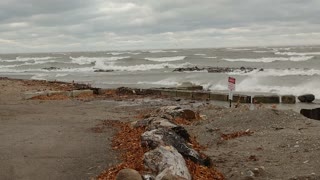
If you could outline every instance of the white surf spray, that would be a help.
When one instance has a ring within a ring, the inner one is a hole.
[[[240,61],[243,62],[259,62],[268,63],[276,61],[292,61],[296,62],[301,61],[307,61],[313,58],[313,56],[294,56],[290,57],[271,57],[253,58],[246,58],[230,59],[226,58],[222,60],[234,62]]]
[[[181,61],[185,59],[187,57],[185,56],[175,56],[171,57],[161,57],[157,58],[153,57],[147,57],[144,59],[151,61],[160,62],[164,62],[177,61]]]

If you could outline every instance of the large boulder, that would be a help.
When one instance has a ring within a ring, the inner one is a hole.
[[[304,116],[311,119],[320,120],[320,108],[315,108],[317,109],[301,109],[300,113]]]
[[[124,169],[120,170],[116,176],[116,180],[142,180],[142,178],[140,174],[135,170],[131,169],[127,168],[129,169]]]
[[[314,101],[315,100],[315,96],[312,94],[306,94],[304,95],[298,96],[298,98],[300,101],[301,102],[305,102],[310,103]]]
[[[144,127],[148,130],[151,130],[159,128],[169,128],[167,129],[173,128],[179,126],[169,120],[161,117],[153,117],[155,116],[147,118],[134,122],[132,125],[136,128],[139,127]]]
[[[185,161],[181,154],[173,147],[171,146],[160,146],[155,149],[144,154],[144,163],[146,167],[147,167],[155,173],[157,174],[155,180],[159,180],[166,179],[169,177],[172,179],[186,180],[190,180],[192,179],[188,169]]]
[[[141,137],[141,143],[142,145],[153,149],[158,147],[159,146],[173,146],[180,153],[185,157],[197,163],[202,165],[209,166],[211,165],[211,161],[208,157],[202,158],[199,153],[191,147],[190,147],[185,139],[179,135],[174,131],[169,129],[159,128],[160,129],[156,129],[143,133]]]
[[[164,106],[166,107],[161,107],[156,113],[162,117],[165,118],[169,119],[176,118],[178,117],[183,118],[187,120],[192,120],[197,118],[197,114],[193,111],[188,109],[184,109],[178,106]]]

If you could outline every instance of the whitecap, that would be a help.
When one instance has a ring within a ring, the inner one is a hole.
[[[320,85],[317,80],[311,81],[310,81],[292,86],[286,86],[266,85],[264,84],[259,77],[257,77],[251,76],[239,82],[236,86],[236,90],[240,92],[250,92],[271,93],[275,93],[281,95],[286,95],[290,94],[295,95],[297,96],[302,94],[309,93],[314,94],[318,99],[320,96]],[[216,84],[207,85],[208,89],[214,91],[227,91],[228,87],[226,83],[221,82]]]
[[[274,52],[274,54],[279,55],[295,56],[300,56],[315,55],[320,55],[320,52],[298,52],[300,53],[296,52]]]
[[[203,58],[214,59],[218,57],[216,57],[205,57]]]
[[[235,75],[254,76],[266,76],[264,77],[273,76],[309,76],[320,75],[320,70],[316,69],[265,69],[262,71],[261,71],[258,69],[257,69],[250,72],[238,71],[236,71],[228,73],[227,74],[231,75]]]
[[[161,62],[177,61],[180,61],[185,59],[187,57],[185,56],[175,56],[173,57],[162,57],[158,58],[150,57],[146,57],[145,59],[150,61]]]
[[[86,57],[82,56],[78,57],[71,57],[70,55],[71,62],[76,64],[83,65],[89,64],[93,64],[97,62],[106,61],[104,62],[116,61],[122,59],[130,58],[130,56],[121,56],[105,57]]]
[[[136,84],[148,84],[155,85],[170,86],[177,86],[182,84],[178,82],[174,79],[168,78],[169,79],[165,79],[158,81],[140,81]]]
[[[226,58],[222,60],[224,60],[234,62],[238,61],[247,62],[259,62],[268,63],[276,61],[296,61],[294,62],[301,61],[305,61],[309,60],[313,58],[313,56],[293,56],[291,57],[270,57],[254,58],[246,58],[230,59]]]
[[[148,50],[150,51],[145,51],[143,52],[154,53],[166,53],[164,52],[175,53],[179,51],[174,50]]]
[[[48,77],[48,74],[44,74],[40,73],[39,74],[35,74],[35,75],[31,77],[31,79],[36,80],[46,80],[46,77]]]
[[[128,66],[120,66],[112,64],[99,64],[101,65],[97,68],[100,69],[105,69],[119,71],[146,71],[159,69],[170,68],[179,68],[184,67],[190,65],[190,63],[176,64],[162,63],[160,64],[144,64]]]
[[[43,61],[51,59],[55,59],[57,57],[16,57],[15,59],[3,60],[0,61],[5,62],[20,62],[35,61]]]

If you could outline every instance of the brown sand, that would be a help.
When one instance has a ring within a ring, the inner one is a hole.
[[[195,135],[200,143],[209,147],[204,152],[210,156],[218,169],[229,179],[287,179],[291,178],[304,179],[320,179],[320,121],[310,120],[292,111],[281,111],[269,109],[263,109],[251,111],[243,106],[236,109],[230,109],[211,105],[215,102],[191,102],[183,100],[179,102],[166,99],[151,99],[147,97],[140,99],[120,99],[96,98],[88,100],[69,99],[63,100],[22,100],[22,93],[26,91],[59,90],[71,89],[75,87],[69,84],[65,85],[55,84],[38,81],[25,81],[0,78],[0,179],[88,179],[97,176],[105,169],[119,163],[117,157],[118,153],[112,150],[110,143],[114,133],[113,129],[100,125],[107,120],[133,121],[140,117],[141,113],[147,112],[151,109],[166,105],[179,105],[196,110],[205,115],[204,120],[190,125],[185,125],[192,135]],[[231,138],[224,139],[224,134]]]

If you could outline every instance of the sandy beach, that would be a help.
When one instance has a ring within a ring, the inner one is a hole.
[[[219,106],[214,101],[207,101],[181,100],[157,97],[138,97],[132,96],[120,97],[96,96],[81,98],[68,98],[56,100],[23,100],[23,93],[30,91],[61,90],[71,90],[75,88],[72,84],[49,83],[45,81],[20,80],[0,78],[0,175],[1,179],[94,179],[105,170],[122,161],[118,152],[111,147],[111,141],[117,129],[105,126],[101,129],[101,124],[113,120],[125,122],[131,122],[141,119],[141,115],[161,107],[171,105],[179,106],[199,112],[202,118],[200,120],[184,126],[192,136],[195,136],[197,141],[207,148],[202,152],[212,159],[213,166],[223,174],[226,179],[320,179],[320,139],[319,135],[320,127],[320,121],[308,119],[291,110],[279,110],[274,106],[256,107],[253,111],[246,105],[241,105],[237,108],[230,108]],[[238,132],[250,132],[250,135],[231,138],[223,138]]]

